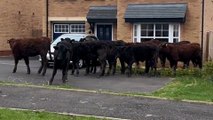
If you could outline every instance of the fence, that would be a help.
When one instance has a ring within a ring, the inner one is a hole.
[[[211,60],[212,62],[213,58],[213,32],[211,31],[212,32],[208,32],[207,35],[207,45],[206,43],[207,47],[207,60]]]

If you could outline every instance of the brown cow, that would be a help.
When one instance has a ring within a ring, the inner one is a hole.
[[[163,50],[166,50],[161,48],[159,51],[159,56],[161,64],[162,67],[165,68],[166,58],[166,54],[164,53],[165,51]],[[170,44],[179,45],[186,44],[190,44],[190,42],[188,41],[181,41],[176,43],[172,43]],[[165,44],[166,44],[166,42],[162,42],[154,40],[156,41],[154,43],[157,45],[159,45],[159,47]],[[153,41],[152,39],[151,41]]]
[[[17,67],[18,61],[22,59],[23,58],[27,67],[27,73],[30,74],[29,59],[29,57],[31,57],[35,56],[40,55],[42,60],[41,65],[38,71],[39,75],[41,72],[43,68],[43,70],[42,75],[44,76],[46,72],[47,64],[46,53],[47,55],[48,49],[50,52],[50,48],[51,40],[49,38],[45,37],[40,37],[42,38],[31,38],[15,39],[13,38],[9,40],[8,41],[9,44],[13,54],[15,62],[15,67],[14,65],[13,73],[15,73],[17,69]]]
[[[180,61],[184,62],[184,65],[188,65],[191,59],[192,60],[194,64],[195,63],[199,65],[200,68],[202,68],[202,54],[200,46],[198,43],[178,44],[180,45],[178,45],[174,43],[166,43],[161,46],[160,50],[166,57],[169,61],[170,63],[170,67],[173,68],[175,74],[177,66],[177,62]]]

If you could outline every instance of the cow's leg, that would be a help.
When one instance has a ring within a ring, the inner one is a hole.
[[[67,76],[68,68],[64,68],[62,71],[62,82],[65,83],[67,82]]]
[[[38,74],[40,74],[43,68],[45,62],[44,59],[45,59],[43,55],[40,55],[41,57],[42,62],[41,60],[41,66],[39,67]],[[46,56],[45,55],[45,57],[46,57]]]
[[[185,61],[184,64],[183,69],[188,69],[189,67],[189,61]]]
[[[162,56],[159,56],[161,64],[162,67],[165,68],[166,58],[167,57],[160,55]]]
[[[93,73],[94,71],[95,60],[91,60],[91,64],[90,73]]]
[[[96,58],[95,60],[92,60],[93,64],[92,62],[93,74],[95,74],[97,69],[96,70],[97,62],[98,62]]]
[[[76,73],[77,77],[79,74],[79,59],[78,62],[77,61],[75,67],[76,65]]]
[[[47,66],[48,60],[47,62],[46,56],[45,54],[43,66],[43,70],[42,75],[44,76],[46,74]]]
[[[88,75],[89,73],[90,64],[90,60],[86,60],[85,62],[86,64],[86,68],[85,75]]]
[[[27,74],[31,74],[30,73],[29,60],[29,58],[28,57],[24,57],[24,60],[27,67]]]
[[[154,65],[152,67],[154,70],[154,75],[158,74],[157,73],[157,65],[158,61],[157,57],[154,61]]]
[[[132,65],[134,62],[135,61],[131,61],[130,63],[129,61],[127,68],[128,66],[127,72],[127,76],[130,77],[131,77],[132,73]]]
[[[17,67],[19,60],[16,58],[14,58],[15,62],[14,69],[13,68],[13,73],[16,73],[17,69]]]
[[[202,57],[198,57],[196,60],[196,62],[199,66],[200,69],[202,69]]]
[[[101,64],[101,72],[99,76],[104,76],[105,72],[106,64],[106,60],[100,60]]]
[[[121,66],[120,72],[121,70],[121,74],[124,74],[125,72],[125,65],[124,60],[120,59],[119,58]]]
[[[173,74],[175,77],[176,73],[177,65],[177,61],[176,60],[173,64]]]
[[[56,69],[55,64],[53,70],[53,71],[51,79],[50,79],[48,84],[51,85],[52,85],[53,80],[55,75],[57,72],[57,67]]]
[[[109,67],[107,73],[107,75],[110,75],[112,67],[113,66],[111,61],[108,61]]]
[[[197,59],[192,59],[191,61],[193,65],[193,67],[197,67],[198,63],[196,60]]]
[[[74,75],[76,66],[76,61],[73,60],[72,64],[73,66],[72,65],[71,75]]]
[[[112,71],[113,69],[112,74],[114,75],[116,71],[116,60],[113,62]]]
[[[145,63],[145,73],[147,74],[149,71],[150,67],[150,63],[151,61],[146,60]]]
[[[128,70],[127,68],[128,72],[127,70],[127,76],[130,77],[131,77],[132,73],[132,64],[128,64]]]

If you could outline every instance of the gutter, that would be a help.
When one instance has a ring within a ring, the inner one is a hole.
[[[201,23],[201,46],[202,56],[202,60],[204,58],[203,53],[203,47],[204,37],[203,39],[204,35],[204,24],[205,10],[205,0],[202,0],[202,11],[201,16],[202,16],[201,20],[202,18]]]
[[[48,23],[49,9],[49,0],[46,0],[46,37],[48,37]]]

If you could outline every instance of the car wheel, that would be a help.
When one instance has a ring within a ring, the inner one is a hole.
[[[82,68],[84,66],[84,62],[81,58],[79,61],[79,68]]]

